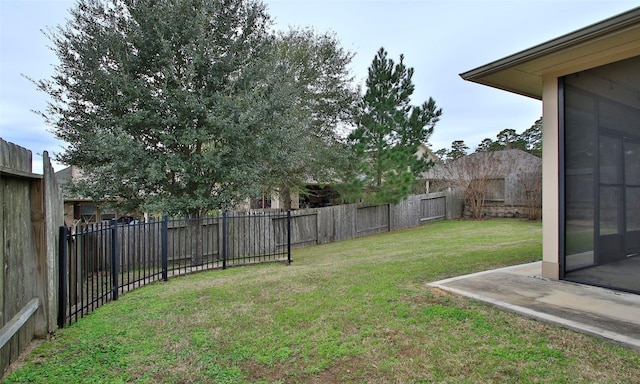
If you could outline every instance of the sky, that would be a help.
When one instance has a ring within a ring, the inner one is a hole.
[[[358,84],[364,86],[368,67],[379,48],[384,47],[396,62],[403,53],[405,65],[414,68],[415,91],[411,103],[418,106],[432,96],[443,113],[429,141],[433,149],[449,148],[453,140],[463,140],[472,151],[485,138],[495,139],[496,134],[507,127],[520,133],[530,127],[543,114],[541,101],[461,80],[459,74],[529,48],[640,6],[640,0],[323,0],[263,0],[274,22],[274,29],[286,30],[290,27],[311,27],[319,32],[332,31],[344,48],[355,53],[350,69]],[[45,111],[47,99],[26,77],[37,80],[52,77],[57,59],[49,48],[50,43],[41,31],[63,24],[69,16],[68,9],[74,6],[74,0],[0,0],[0,138],[33,151],[33,172],[42,174],[42,154],[45,150],[53,157],[64,150],[65,143],[57,140],[42,118],[32,111]],[[64,169],[64,165],[54,162],[54,170]]]

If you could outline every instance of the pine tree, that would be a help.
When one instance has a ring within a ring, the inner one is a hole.
[[[529,128],[523,132],[520,136],[525,145],[525,150],[529,153],[534,155],[538,157],[542,157],[542,118],[540,118]]]
[[[442,113],[441,109],[436,107],[435,101],[431,98],[419,106],[411,106],[411,97],[415,88],[412,79],[414,70],[405,66],[402,54],[398,63],[387,57],[388,53],[381,47],[368,70],[367,88],[357,111],[357,126],[349,138],[355,153],[359,168],[351,174],[350,184],[360,187],[363,194],[360,198],[373,203],[394,203],[400,201],[411,193],[419,177],[433,163],[425,158],[419,158],[415,155],[420,144],[427,142]]]
[[[467,155],[467,151],[469,150],[469,147],[465,144],[463,140],[457,140],[452,142],[451,146],[451,150],[447,153],[447,162],[449,162],[465,156]]]
[[[503,150],[518,149],[525,150],[525,144],[518,133],[513,129],[504,129],[498,133],[496,137],[497,141],[496,142],[500,149]]]

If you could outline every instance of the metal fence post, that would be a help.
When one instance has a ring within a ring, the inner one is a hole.
[[[67,288],[67,284],[68,282],[66,277],[67,265],[67,246],[68,228],[62,225],[59,229],[59,237],[58,262],[59,260],[58,281],[59,285],[58,290],[58,317],[57,321],[59,328],[64,328],[66,316]]]
[[[227,246],[226,241],[227,243],[226,224],[226,212],[222,212],[222,251],[223,265],[223,269],[226,269],[227,255]]]
[[[111,251],[112,289],[111,287],[112,292],[113,300],[117,300],[119,291],[118,274],[118,259],[117,255],[118,239],[118,227],[116,219],[112,219],[111,224]]]
[[[168,281],[168,216],[164,214],[162,218],[161,231],[161,253],[162,273],[162,277],[163,281]]]
[[[291,257],[291,212],[289,209],[287,212],[287,261],[289,265],[292,262]]]

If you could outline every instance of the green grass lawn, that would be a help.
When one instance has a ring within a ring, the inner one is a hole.
[[[544,382],[631,383],[640,380],[640,353],[592,337],[542,323],[427,287],[428,282],[472,272],[541,259],[541,223],[512,220],[484,221],[442,221],[411,229],[293,251],[293,265],[265,264],[200,273],[159,282],[124,295],[75,324],[56,333],[55,337],[36,348],[23,366],[5,379],[6,383],[22,382],[71,383],[77,382],[260,383],[364,383],[491,382]]]

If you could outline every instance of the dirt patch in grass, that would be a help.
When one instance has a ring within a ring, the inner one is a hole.
[[[246,362],[241,365],[243,372],[246,372],[246,377],[249,382],[287,382],[328,384],[333,384],[359,382],[363,382],[365,377],[367,382],[374,382],[378,379],[385,381],[383,376],[375,375],[376,365],[370,361],[366,361],[363,356],[354,356],[333,361],[331,365],[318,367],[299,366],[295,360],[289,363],[281,364],[274,366],[269,366],[251,361]]]
[[[24,366],[27,359],[35,359],[32,355],[33,351],[45,341],[44,339],[34,339],[29,343],[27,347],[23,350],[15,361],[9,365],[3,375],[8,375]],[[0,374],[0,378],[2,377]]]

